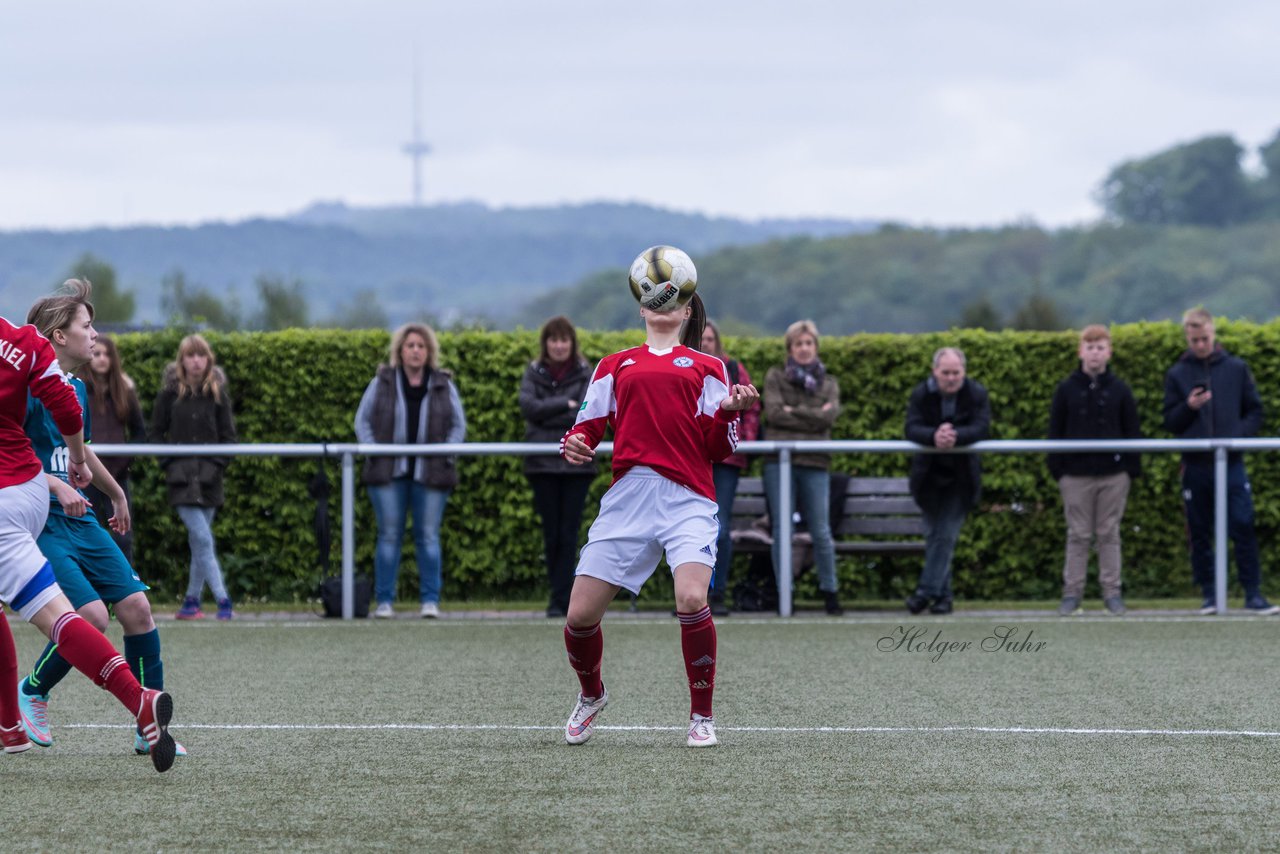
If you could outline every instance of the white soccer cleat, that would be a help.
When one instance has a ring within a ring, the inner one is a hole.
[[[576,705],[567,722],[565,729],[565,739],[570,744],[583,744],[591,738],[598,715],[608,703],[608,691],[604,689],[600,697],[591,699],[585,698],[579,693]]]
[[[717,746],[718,742],[715,731],[714,717],[706,717],[693,713],[689,726],[687,738],[687,746],[693,748]]]

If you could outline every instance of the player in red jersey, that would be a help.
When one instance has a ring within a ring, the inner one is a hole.
[[[54,579],[52,568],[35,545],[49,510],[49,490],[42,467],[23,428],[30,393],[46,406],[66,442],[68,480],[77,488],[88,484],[93,476],[88,466],[80,402],[59,368],[51,344],[31,325],[17,327],[0,317],[0,599],[57,644],[62,655],[80,671],[114,695],[135,717],[150,746],[153,765],[162,772],[174,763],[174,741],[167,731],[172,714],[172,699],[164,692],[142,688],[112,644],[74,611]],[[9,625],[0,611],[0,743],[6,753],[22,752],[32,746],[18,720],[17,661]],[[83,334],[92,334],[89,322]]]
[[[564,737],[573,745],[587,741],[608,698],[600,672],[603,644],[600,621],[620,588],[635,594],[655,570],[664,550],[672,570],[691,705],[687,744],[692,748],[717,744],[712,709],[716,655],[716,635],[707,597],[716,556],[718,521],[711,465],[735,451],[737,414],[760,399],[753,385],[730,385],[723,361],[698,351],[705,320],[703,304],[696,293],[687,304],[667,311],[639,310],[646,327],[646,344],[607,356],[597,367],[575,423],[562,440],[562,455],[573,464],[588,463],[609,425],[614,430],[613,483],[604,498],[578,563],[564,633],[568,656],[582,686]]]

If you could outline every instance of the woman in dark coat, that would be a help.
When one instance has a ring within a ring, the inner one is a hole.
[[[524,470],[532,488],[535,509],[542,521],[546,568],[551,597],[546,612],[547,617],[564,617],[567,610],[578,552],[579,532],[585,501],[596,472],[595,465],[581,466],[572,465],[559,456],[531,455],[525,457]],[[575,329],[567,317],[557,316],[545,322],[540,335],[540,356],[526,367],[519,394],[519,404],[526,423],[525,440],[529,442],[558,442],[573,425],[591,377],[591,367],[580,354]]]
[[[181,340],[176,360],[167,366],[153,412],[150,442],[161,444],[189,444],[200,445],[235,444],[237,439],[225,373],[217,367],[215,357],[206,339],[194,333]],[[234,615],[217,555],[212,523],[224,501],[223,474],[231,458],[224,456],[178,456],[158,459],[165,474],[169,503],[174,506],[188,530],[191,557],[189,581],[184,601],[176,616],[180,619],[202,619],[201,596],[207,582],[217,602],[217,619],[230,620]]]
[[[94,440],[98,445],[146,441],[147,429],[133,380],[123,370],[115,341],[108,335],[100,334],[93,346],[91,361],[76,372],[89,391],[89,406]],[[130,564],[134,563],[132,530],[119,535],[109,527],[108,521],[112,513],[112,506],[107,496],[91,484],[84,490],[101,525],[108,530]],[[128,457],[103,457],[103,465],[123,490],[127,501],[132,502],[129,473],[132,459]]]

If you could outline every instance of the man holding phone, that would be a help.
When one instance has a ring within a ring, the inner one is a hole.
[[[1264,409],[1253,377],[1246,363],[1216,344],[1212,315],[1201,306],[1184,312],[1183,328],[1188,348],[1166,374],[1163,410],[1165,428],[1185,439],[1252,437],[1260,431]],[[1200,612],[1203,616],[1217,612],[1214,571],[1214,470],[1212,453],[1183,453],[1182,488],[1194,582],[1202,589],[1203,601]],[[1241,452],[1228,454],[1227,513],[1229,535],[1233,543],[1239,581],[1245,593],[1245,608],[1254,614],[1269,615],[1280,613],[1260,592],[1261,576],[1250,484]]]

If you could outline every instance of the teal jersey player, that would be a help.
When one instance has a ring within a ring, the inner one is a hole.
[[[38,399],[30,395],[24,427],[50,484],[50,513],[37,543],[53,569],[56,580],[76,610],[103,632],[109,619],[106,605],[112,605],[123,629],[125,658],[139,683],[145,687],[163,690],[163,664],[160,655],[160,642],[146,595],[149,588],[139,577],[109,533],[98,521],[82,491],[71,486],[68,471],[68,449],[50,413]],[[31,673],[19,683],[20,718],[29,738],[40,747],[52,745],[47,709],[50,690],[72,669],[51,642],[43,651]],[[89,443],[91,431],[87,388],[80,378],[68,376],[83,410],[85,443]],[[98,479],[112,480],[99,463],[94,469],[94,482],[106,493],[125,501],[117,483],[100,483]],[[135,752],[146,754],[150,746],[140,733],[135,733]],[[185,755],[185,748],[176,744],[177,755]]]
[[[52,415],[35,395],[28,394],[28,403],[24,429],[46,474],[55,477],[70,486],[68,471],[68,449]],[[72,375],[67,375],[67,380],[74,390],[81,407],[84,424],[83,438],[87,444],[91,441],[91,429],[90,410],[86,386],[82,380]],[[51,503],[50,512],[65,515],[62,506],[51,490],[50,497]]]

